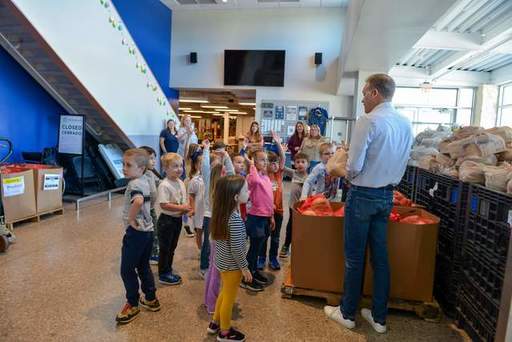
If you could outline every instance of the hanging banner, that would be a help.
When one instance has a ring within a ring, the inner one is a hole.
[[[4,178],[2,183],[3,187],[3,193],[4,197],[9,197],[13,196],[22,195],[25,191],[24,176],[20,176],[16,177]]]
[[[85,125],[85,119],[83,115],[60,115],[59,135],[58,152],[60,153],[81,155],[83,150],[84,133]]]

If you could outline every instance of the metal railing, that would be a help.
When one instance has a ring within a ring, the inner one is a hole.
[[[126,190],[126,186],[122,187],[120,187],[112,189],[97,193],[77,199],[75,203],[75,207],[77,212],[77,215],[79,215],[80,208],[80,204],[87,201],[94,199],[99,198],[106,196],[108,201],[109,208],[111,208],[112,197],[112,193],[120,192]]]

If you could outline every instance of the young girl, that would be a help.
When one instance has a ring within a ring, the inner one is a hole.
[[[205,217],[211,217],[210,203],[213,203],[216,182],[222,177],[226,175],[233,175],[233,166],[226,152],[223,152],[223,157],[221,158],[219,154],[211,158],[211,173],[210,171],[203,173],[207,193],[205,195]],[[205,280],[205,293],[204,300],[208,313],[213,313],[215,309],[215,305],[219,294],[220,284],[220,274],[216,267],[208,267],[208,271]],[[214,265],[215,261],[215,241],[209,242],[208,234],[205,237],[203,244],[209,244],[211,253],[209,259],[209,265]]]
[[[246,248],[246,236],[245,227],[239,212],[239,204],[248,202],[249,194],[247,183],[242,176],[227,176],[219,179],[215,187],[211,224],[212,239],[216,240],[216,253],[215,266],[220,272],[222,283],[221,291],[216,302],[215,312],[207,330],[209,334],[218,334],[217,341],[245,341],[245,335],[231,327],[232,310],[242,278],[249,284],[252,280],[252,275],[249,270],[245,254]]]
[[[247,234],[250,239],[250,247],[247,254],[248,263],[254,279],[251,283],[243,282],[242,287],[254,292],[262,291],[264,286],[269,284],[268,279],[257,270],[257,259],[262,250],[264,241],[270,236],[270,232],[275,229],[274,213],[273,192],[272,182],[267,174],[267,169],[268,161],[266,152],[260,150],[253,153],[253,160],[251,160],[250,172],[247,178],[250,194],[250,205],[248,212],[246,224],[247,226]]]

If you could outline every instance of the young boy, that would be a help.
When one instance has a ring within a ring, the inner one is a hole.
[[[267,174],[272,184],[273,200],[274,216],[275,228],[271,231],[270,238],[271,241],[269,253],[269,267],[274,270],[280,270],[280,264],[277,257],[278,253],[281,227],[283,219],[283,215],[284,211],[283,206],[283,177],[285,161],[285,154],[281,144],[281,139],[273,130],[271,133],[274,141],[278,147],[279,156],[272,152],[268,152],[268,165]],[[262,270],[264,268],[266,261],[268,236],[264,242],[258,258],[258,262],[257,264],[258,270]]]
[[[152,250],[152,254],[150,258],[150,264],[155,265],[159,264],[158,263],[159,252],[158,243],[157,216],[155,206],[157,194],[157,189],[162,179],[162,177],[155,168],[156,164],[156,153],[154,149],[148,146],[141,146],[140,148],[145,150],[149,155],[148,167],[144,175],[148,180],[150,186],[151,208],[150,214],[151,214],[154,230],[154,237]]]
[[[280,253],[280,257],[285,258],[289,256],[289,250],[292,239],[292,210],[294,206],[300,199],[302,192],[303,185],[308,176],[307,172],[309,165],[309,161],[308,156],[304,153],[300,152],[295,155],[294,162],[295,169],[285,168],[285,175],[288,175],[292,179],[290,192],[289,207],[289,219],[286,228],[286,236],[284,244],[281,249]]]
[[[149,157],[146,151],[142,149],[129,149],[123,155],[123,173],[129,180],[124,197],[123,221],[126,231],[123,239],[121,259],[121,275],[126,291],[127,302],[117,316],[116,320],[118,324],[126,324],[136,318],[140,311],[139,304],[148,310],[156,312],[160,310],[160,304],[156,297],[156,290],[153,275],[150,268],[149,261],[151,254],[153,242],[153,225],[150,213],[150,184],[144,176],[148,162]],[[139,278],[141,284],[141,288],[146,298],[139,298]]]
[[[160,205],[161,213],[158,221],[159,257],[158,270],[160,283],[166,285],[180,285],[183,279],[178,275],[173,273],[172,267],[174,255],[178,242],[182,225],[182,216],[187,214],[192,210],[188,202],[188,198],[184,183],[180,178],[183,172],[183,160],[177,153],[167,153],[162,159],[163,168],[166,174],[166,178],[161,183],[158,188],[157,206]]]
[[[328,161],[335,153],[335,146],[330,143],[322,143],[319,148],[320,152],[321,163],[320,163],[314,167],[304,183],[300,199],[303,200],[312,195],[323,193],[327,199],[334,199],[339,185],[339,177],[333,177],[327,174],[326,165]]]

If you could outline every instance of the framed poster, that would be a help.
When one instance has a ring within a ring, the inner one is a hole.
[[[298,109],[298,120],[303,121],[305,121],[307,117],[307,113],[308,111],[307,107],[303,106],[299,106]]]
[[[277,106],[276,104],[275,109],[275,119],[278,120],[283,120],[284,118],[284,106],[281,105]]]
[[[85,135],[85,117],[82,115],[69,115],[61,115],[60,118],[58,142],[58,153],[82,155],[83,151]]]
[[[289,121],[297,121],[297,106],[286,106],[286,120]]]

